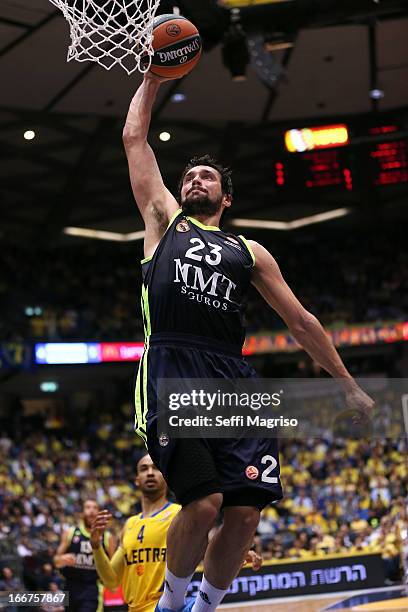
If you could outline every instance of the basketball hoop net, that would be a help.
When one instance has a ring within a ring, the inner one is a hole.
[[[137,69],[143,73],[149,70],[152,56],[153,20],[161,0],[51,0],[49,1],[61,10],[70,27],[71,44],[68,50],[67,61],[76,60],[80,62],[93,60],[109,71],[114,65],[120,65],[129,75]],[[148,56],[149,61],[141,63],[142,56]]]

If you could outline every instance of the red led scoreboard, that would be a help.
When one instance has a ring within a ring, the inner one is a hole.
[[[277,189],[283,191],[321,190],[332,189],[347,191],[375,188],[408,183],[408,143],[407,134],[402,127],[385,121],[374,126],[357,125],[342,123],[287,130],[283,137],[282,153],[274,158],[274,181]]]

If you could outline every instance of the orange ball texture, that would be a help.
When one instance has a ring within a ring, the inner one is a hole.
[[[172,14],[162,15],[155,18],[153,28],[153,45],[154,53],[151,64],[150,71],[156,75],[167,78],[179,78],[189,73],[195,66],[199,60],[202,50],[202,44],[200,35],[196,27],[190,21],[183,17]]]

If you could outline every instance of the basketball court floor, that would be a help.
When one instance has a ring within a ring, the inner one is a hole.
[[[376,589],[368,591],[361,591],[341,593],[334,595],[308,596],[292,598],[269,600],[254,604],[248,603],[223,605],[219,608],[231,612],[351,612],[408,612],[408,594],[406,590],[400,587],[390,587],[385,589]]]

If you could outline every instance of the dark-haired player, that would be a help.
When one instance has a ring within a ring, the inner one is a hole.
[[[318,320],[302,306],[285,282],[272,255],[258,243],[222,231],[219,227],[221,215],[232,206],[232,186],[230,173],[208,156],[193,159],[182,174],[179,196],[180,205],[164,185],[154,154],[147,141],[152,108],[161,80],[148,74],[131,102],[123,134],[133,192],[145,224],[142,301],[146,340],[136,385],[136,430],[147,443],[151,457],[162,472],[182,506],[168,531],[166,585],[157,609],[161,611],[191,609],[191,604],[185,607],[185,590],[197,565],[204,556],[204,574],[199,595],[193,606],[193,612],[211,612],[215,610],[238,571],[243,557],[252,542],[262,508],[281,497],[277,443],[270,439],[212,439],[158,440],[157,423],[157,380],[164,378],[252,378],[257,375],[240,354],[245,334],[242,319],[242,304],[250,282],[256,287],[269,305],[273,307],[285,321],[294,337],[317,362],[334,377],[341,379],[349,405],[370,414],[373,403],[352,378]],[[207,535],[214,523],[221,507],[224,511],[224,523],[209,544]]]
[[[66,580],[66,589],[69,594],[69,610],[76,612],[98,612],[103,610],[103,587],[99,580],[95,567],[90,540],[90,529],[99,511],[99,504],[94,499],[86,499],[83,504],[82,516],[78,525],[72,527],[63,533],[59,547],[54,558],[55,567],[60,568]],[[115,540],[111,533],[105,533],[103,545],[110,558],[115,548]]]

